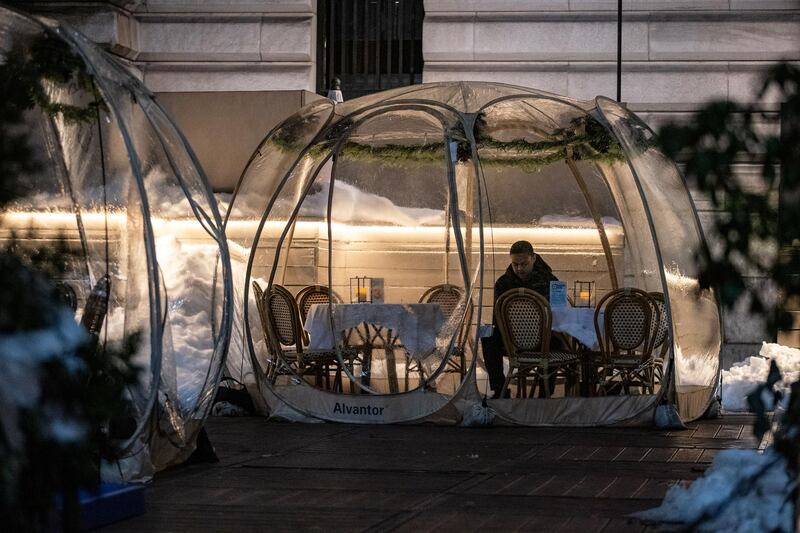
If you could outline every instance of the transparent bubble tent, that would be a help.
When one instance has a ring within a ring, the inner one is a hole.
[[[197,436],[211,408],[223,366],[230,335],[232,291],[228,253],[218,209],[205,176],[187,142],[151,94],[126,69],[75,30],[48,19],[34,19],[0,7],[0,61],[26,72],[51,71],[53,64],[61,69],[61,78],[50,75],[39,78],[45,103],[28,111],[24,123],[38,168],[27,173],[25,194],[6,207],[2,215],[3,240],[15,232],[23,247],[66,245],[70,259],[59,283],[76,310],[76,319],[86,321],[87,303],[98,288],[106,290],[108,307],[97,335],[101,348],[138,334],[139,340],[133,362],[141,369],[138,385],[127,389],[130,407],[124,431],[119,432],[122,459],[102,466],[105,480],[143,480],[156,471],[185,460],[195,448]]]
[[[234,277],[234,325],[227,371],[245,380],[264,413],[293,420],[375,423],[421,422],[460,423],[489,390],[481,345],[493,321],[493,284],[509,265],[509,246],[520,239],[529,241],[569,294],[595,308],[608,292],[647,293],[661,302],[662,331],[659,350],[651,352],[648,386],[597,388],[597,376],[623,375],[609,363],[599,363],[591,337],[573,363],[584,368],[571,384],[559,372],[545,397],[524,391],[538,380],[508,382],[510,397],[487,400],[499,423],[538,425],[652,424],[658,406],[667,405],[685,421],[700,417],[714,400],[718,379],[721,336],[719,307],[714,292],[699,289],[693,251],[705,245],[694,206],[676,166],[658,151],[648,126],[623,107],[604,97],[582,102],[526,88],[499,84],[458,82],[416,85],[337,104],[322,99],[307,105],[268,134],[244,169],[225,221]],[[584,329],[600,336],[590,311],[583,313]],[[570,298],[570,309],[582,305]]]

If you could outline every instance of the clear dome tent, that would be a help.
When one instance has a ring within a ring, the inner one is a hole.
[[[138,385],[128,388],[130,411],[118,436],[121,459],[103,466],[103,477],[108,480],[143,480],[167,466],[181,462],[191,454],[214,397],[227,350],[231,323],[231,286],[228,254],[219,213],[205,175],[183,136],[145,87],[117,62],[72,28],[48,19],[36,19],[0,7],[0,63],[32,78],[41,90],[36,107],[27,111],[19,130],[24,130],[38,165],[25,174],[26,191],[2,212],[2,239],[16,238],[21,252],[63,245],[70,254],[58,283],[85,322],[87,302],[100,294],[105,314],[98,335],[99,344],[108,346],[138,336],[133,362],[140,369]]]
[[[721,334],[718,304],[713,291],[699,289],[693,253],[704,242],[692,201],[675,165],[658,152],[648,128],[624,108],[605,98],[584,102],[525,88],[489,83],[456,82],[416,85],[336,104],[324,99],[307,105],[267,135],[244,170],[227,215],[225,229],[231,251],[234,276],[234,321],[228,371],[246,381],[263,411],[286,419],[386,423],[420,421],[458,423],[489,389],[480,343],[493,321],[493,284],[508,268],[510,244],[527,239],[570,294],[595,307],[611,291],[644,291],[663,302],[663,349],[654,367],[654,385],[633,391],[592,387],[598,338],[591,314],[582,327],[592,335],[582,352],[580,387],[569,386],[561,375],[546,398],[526,397],[527,382],[509,383],[513,397],[488,400],[499,421],[508,423],[585,425],[651,423],[658,405],[674,405],[683,421],[701,417],[714,398],[718,378]]]

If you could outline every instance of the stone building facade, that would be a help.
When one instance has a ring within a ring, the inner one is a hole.
[[[216,188],[230,190],[253,149],[269,129],[315,95],[318,86],[318,3],[314,0],[113,0],[102,2],[16,2],[21,8],[63,18],[125,61],[174,114],[198,152]],[[761,73],[777,60],[800,61],[800,0],[624,0],[622,100],[654,128],[668,120],[689,120],[701,103],[714,98],[756,101]],[[580,99],[590,99],[598,95],[616,96],[617,1],[608,0],[425,0],[422,33],[423,81],[486,80],[528,86]],[[757,352],[760,341],[767,338],[763,323],[742,311],[725,316],[725,365]],[[778,128],[779,103],[768,96],[760,102],[766,114],[763,128]],[[753,181],[759,171],[757,162],[741,161],[737,172],[743,180]],[[695,200],[705,226],[714,215],[709,202],[695,193]],[[780,341],[798,346],[800,331],[782,332]],[[754,277],[750,281],[757,286],[765,281]]]

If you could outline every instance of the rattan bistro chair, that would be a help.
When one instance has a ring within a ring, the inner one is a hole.
[[[319,304],[326,304],[330,303],[337,304],[341,303],[341,298],[333,291],[329,287],[320,285],[312,285],[304,288],[297,294],[296,298],[302,322],[305,323],[309,312],[312,305]]]
[[[510,365],[509,372],[502,390],[506,390],[514,378],[518,381],[517,397],[532,397],[537,382],[541,383],[546,399],[551,396],[549,377],[560,371],[565,375],[566,383],[574,388],[577,384],[580,371],[580,354],[571,352],[551,351],[550,346],[552,319],[552,313],[548,300],[530,289],[520,288],[507,291],[497,300],[496,309],[498,324]],[[526,395],[528,378],[534,379],[530,394]]]
[[[457,309],[462,299],[464,290],[459,287],[448,284],[440,284],[429,288],[419,299],[419,303],[434,303],[440,306],[445,322],[449,321]],[[470,302],[466,317],[450,356],[447,361],[447,372],[458,373],[461,379],[465,376],[466,366],[465,346],[469,339],[469,331],[472,315],[472,306]],[[406,390],[408,390],[409,372],[422,372],[419,363],[409,358],[406,365],[405,382]]]
[[[294,374],[298,372],[296,354],[290,352],[285,354],[281,348],[280,343],[276,343],[275,335],[271,334],[269,321],[266,309],[265,298],[264,292],[257,282],[253,280],[252,284],[254,297],[262,327],[262,332],[271,357],[268,361],[268,366],[265,370],[267,376],[270,381],[274,383],[278,375]]]
[[[326,389],[342,392],[342,372],[335,350],[315,351],[308,350],[304,347],[299,309],[294,298],[288,290],[279,285],[274,285],[264,294],[263,305],[268,325],[268,332],[272,339],[271,345],[277,352],[281,361],[288,362],[296,362],[298,373],[302,375],[315,375],[315,385],[322,388],[324,379]],[[343,346],[343,359],[347,361],[354,357],[354,351]],[[335,376],[332,386],[330,380],[331,370]]]
[[[647,292],[633,288],[622,288],[610,292],[603,297],[596,308],[594,320],[597,337],[601,347],[601,359],[594,364],[600,366],[599,394],[607,394],[615,385],[620,387],[628,395],[631,387],[640,387],[650,394],[654,392],[654,370],[653,347],[655,339],[653,332],[660,320],[660,312],[655,302]],[[601,327],[599,318],[602,309],[605,324]]]
[[[326,286],[320,285],[312,285],[304,288],[297,294],[295,298],[297,302],[303,326],[305,326],[310,310],[313,305],[325,305],[329,303],[338,304],[343,302],[337,293]],[[344,359],[352,375],[354,373],[356,364],[363,364],[363,353],[367,348],[366,343],[353,340],[360,337],[354,330],[358,328],[349,328],[342,332],[343,345],[354,354],[351,358]],[[305,344],[309,342],[308,334],[304,327],[302,331]],[[350,385],[350,391],[352,394],[356,388],[351,380]]]
[[[333,291],[329,287],[320,285],[311,285],[302,289],[295,297],[298,305],[302,324],[305,325],[311,306],[317,304],[324,304],[332,303],[336,304],[341,303],[340,297]],[[304,328],[303,331],[304,342],[308,343],[308,335]]]
[[[664,294],[660,292],[648,292],[659,312],[653,316],[654,327],[652,333],[654,337],[652,350],[654,355],[653,363],[655,380],[659,383],[663,380],[663,371],[664,359],[671,344],[671,338],[668,317],[664,300]],[[655,321],[658,315],[658,322]]]

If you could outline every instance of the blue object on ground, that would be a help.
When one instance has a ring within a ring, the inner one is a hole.
[[[144,513],[144,485],[126,485],[110,483],[102,483],[97,491],[80,490],[80,527],[83,531],[96,528]]]

